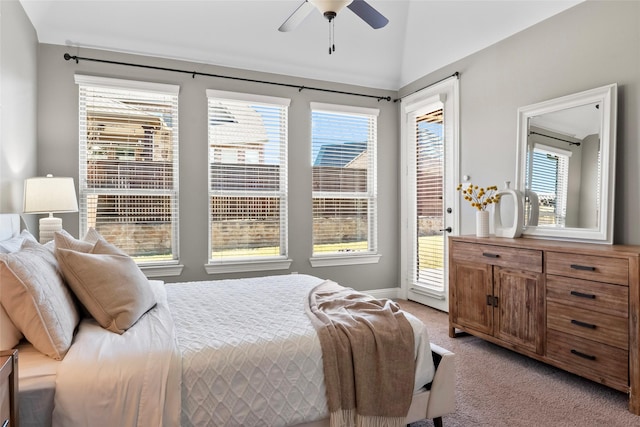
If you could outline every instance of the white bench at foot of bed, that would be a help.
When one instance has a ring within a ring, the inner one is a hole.
[[[412,401],[406,420],[407,424],[426,419],[433,419],[435,427],[442,426],[442,416],[450,413],[455,410],[455,354],[441,347],[431,343],[431,348],[436,369],[434,377],[429,390],[424,389],[414,395]],[[295,427],[329,427],[329,419],[324,419],[314,422],[301,424]]]

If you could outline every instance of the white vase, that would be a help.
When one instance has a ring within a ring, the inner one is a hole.
[[[520,237],[524,224],[523,215],[523,206],[522,193],[514,189],[510,189],[510,181],[505,181],[505,188],[496,193],[500,198],[500,202],[494,207],[494,233],[496,237],[516,238]],[[506,223],[503,218],[504,213],[508,214]],[[511,212],[504,212],[504,209],[509,210]]]
[[[476,237],[489,237],[489,211],[485,210],[476,211]]]

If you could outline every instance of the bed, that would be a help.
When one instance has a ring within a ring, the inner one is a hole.
[[[123,333],[115,333],[100,324],[101,319],[80,315],[70,345],[60,360],[45,355],[24,338],[19,343],[19,401],[21,426],[47,426],[120,425],[143,426],[329,426],[322,360],[322,351],[316,331],[302,306],[311,289],[322,283],[323,279],[306,275],[291,274],[257,278],[164,284],[159,281],[148,281],[154,304]],[[414,334],[414,356],[416,363],[413,397],[405,423],[429,418],[441,426],[443,416],[455,409],[454,354],[429,342],[427,329],[418,319],[405,312]],[[0,242],[20,241],[18,215],[0,215]],[[0,318],[5,324],[8,318],[0,312]]]

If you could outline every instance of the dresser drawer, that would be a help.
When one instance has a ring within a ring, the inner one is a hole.
[[[548,275],[546,283],[546,295],[547,301],[551,301],[565,303],[576,307],[613,315],[628,318],[628,308],[629,288],[625,286],[609,284],[559,276]]]
[[[628,391],[628,351],[598,343],[582,338],[552,330],[547,330],[547,357],[555,362],[559,367],[623,391]]]
[[[542,251],[528,249],[514,248],[491,245],[487,245],[454,241],[451,246],[452,256],[454,260],[488,264],[529,271],[540,273],[542,272]]]
[[[548,301],[547,304],[547,329],[551,329],[582,337],[590,340],[595,341],[623,349],[628,349],[628,319],[624,317],[620,317],[596,312],[592,310],[579,308]]]
[[[611,258],[586,255],[579,255],[575,254],[554,252],[546,252],[546,270],[547,274],[558,275],[621,285],[628,286],[628,275],[629,267],[627,258]]]

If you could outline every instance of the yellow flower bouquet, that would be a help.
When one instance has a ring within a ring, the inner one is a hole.
[[[457,190],[462,192],[465,200],[470,202],[471,206],[475,208],[479,211],[485,211],[488,205],[498,203],[500,199],[500,195],[496,193],[498,189],[497,186],[490,186],[485,188],[469,183],[469,185],[463,188],[463,184],[458,184]]]

